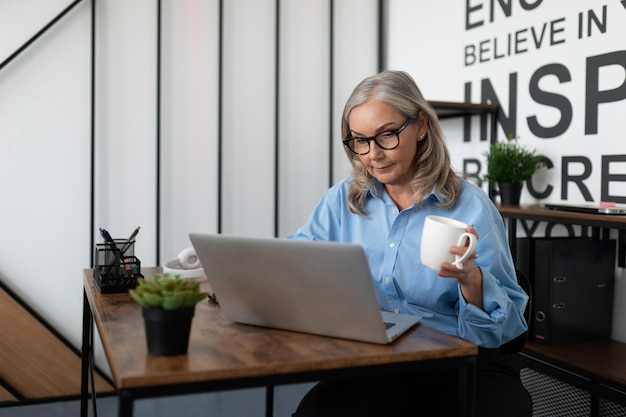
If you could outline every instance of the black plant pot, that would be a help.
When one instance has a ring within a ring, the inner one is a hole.
[[[499,182],[498,184],[500,195],[500,203],[503,205],[519,205],[520,201],[523,184],[522,182],[516,183],[507,183]]]
[[[191,325],[195,310],[195,307],[170,310],[166,310],[159,308],[143,308],[143,313],[148,351],[152,355],[167,356],[185,354],[188,349]]]

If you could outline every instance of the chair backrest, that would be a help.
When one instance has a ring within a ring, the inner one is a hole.
[[[530,280],[526,274],[516,268],[516,274],[518,283],[527,294],[529,298],[526,308],[524,312],[524,318],[529,326],[532,312],[532,289]],[[506,354],[512,354],[518,352],[523,348],[528,337],[528,330],[515,338],[507,342],[500,346],[500,351]]]
[[[524,314],[524,316],[528,324],[530,324],[531,317],[532,311],[532,297],[533,293],[531,283],[529,277],[525,273],[520,270],[516,268],[516,272],[518,283],[527,294],[529,298]]]

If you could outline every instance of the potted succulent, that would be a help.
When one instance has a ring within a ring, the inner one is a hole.
[[[489,151],[484,153],[486,157],[487,167],[487,173],[484,177],[485,180],[498,184],[502,205],[514,205],[519,204],[523,182],[527,180],[544,165],[544,155],[536,153],[536,150],[530,150],[518,143],[519,137],[515,137],[508,135],[505,141],[497,141],[490,145]]]
[[[137,287],[128,291],[132,298],[141,306],[145,327],[147,344],[149,353],[156,355],[176,355],[186,353],[188,348],[191,324],[195,311],[195,305],[209,295],[200,291],[199,282],[171,273],[164,274],[154,274],[148,279],[139,278]]]

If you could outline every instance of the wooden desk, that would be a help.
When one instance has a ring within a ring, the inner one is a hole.
[[[83,329],[83,357],[89,357],[92,348],[89,336],[94,318],[112,374],[119,398],[119,416],[132,416],[134,399],[206,391],[275,385],[334,378],[452,367],[459,369],[460,415],[473,415],[476,346],[470,343],[422,325],[417,326],[390,345],[380,345],[264,328],[233,323],[223,317],[219,308],[204,301],[196,306],[188,354],[174,357],[160,357],[149,355],[147,351],[141,309],[127,294],[100,294],[92,276],[92,270],[84,270],[85,299]],[[84,369],[81,402],[81,415],[86,417],[89,398],[86,389],[87,369]],[[268,393],[267,415],[272,413],[272,398]],[[142,267],[142,273],[147,276],[158,270]],[[84,368],[90,367],[89,361],[83,360]],[[208,287],[206,279],[201,285]]]

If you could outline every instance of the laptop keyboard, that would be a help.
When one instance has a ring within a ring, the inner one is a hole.
[[[386,330],[394,326],[395,326],[396,323],[386,322],[384,322],[385,328]]]

